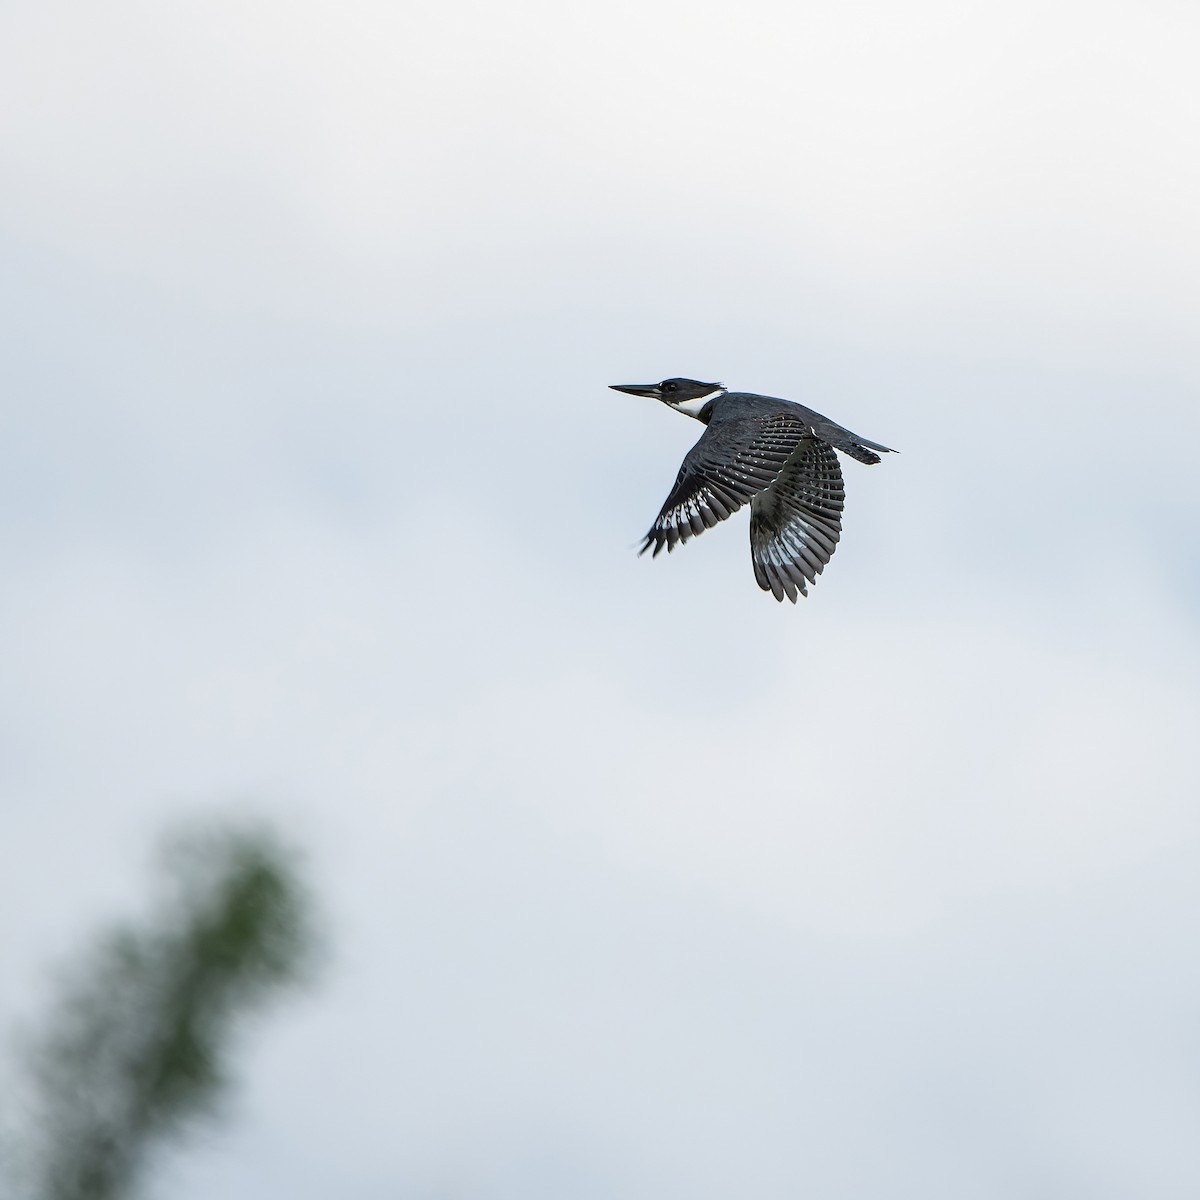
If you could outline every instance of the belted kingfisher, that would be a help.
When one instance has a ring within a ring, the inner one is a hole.
[[[674,377],[653,385],[610,385],[613,389],[633,395],[652,397],[708,426],[686,457],[671,491],[639,550],[639,556],[653,545],[653,556],[710,528],[750,502],[750,541],[756,581],[780,602],[786,597],[795,603],[831,559],[840,538],[844,491],[837,449],[864,464],[877,464],[891,448],[862,438],[798,403],[757,394],[727,391],[724,385]]]

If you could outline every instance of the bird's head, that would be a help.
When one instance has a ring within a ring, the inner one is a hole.
[[[705,404],[724,393],[726,389],[721,383],[699,381],[686,378],[671,378],[652,385],[609,385],[612,389],[633,395],[650,397],[660,400],[669,406],[696,418]]]

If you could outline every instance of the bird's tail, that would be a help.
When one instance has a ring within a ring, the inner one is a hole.
[[[872,465],[881,463],[881,456],[866,447],[877,445],[873,443],[866,443],[856,440],[849,440],[842,444],[838,444],[837,447],[855,460],[865,464]],[[892,452],[889,448],[882,446],[876,447],[885,453]]]
[[[880,453],[898,453],[891,448],[861,437],[848,431],[839,429],[838,436],[828,438],[831,444],[857,461],[870,465],[878,464],[881,460]]]

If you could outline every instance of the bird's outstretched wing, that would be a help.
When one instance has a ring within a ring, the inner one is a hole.
[[[809,430],[799,417],[777,412],[724,421],[716,417],[686,457],[672,489],[640,549],[639,554],[653,547],[653,556],[713,527],[772,485]]]
[[[770,591],[781,603],[785,596],[796,604],[798,594],[807,595],[807,583],[814,583],[833,554],[840,538],[844,491],[840,465],[833,447],[817,437],[804,436],[771,486],[754,497],[751,504],[750,538],[755,577],[761,589]]]

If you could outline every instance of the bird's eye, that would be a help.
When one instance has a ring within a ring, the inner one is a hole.
[[[662,389],[665,392],[672,392],[678,390],[678,385],[672,381],[663,382]]]

